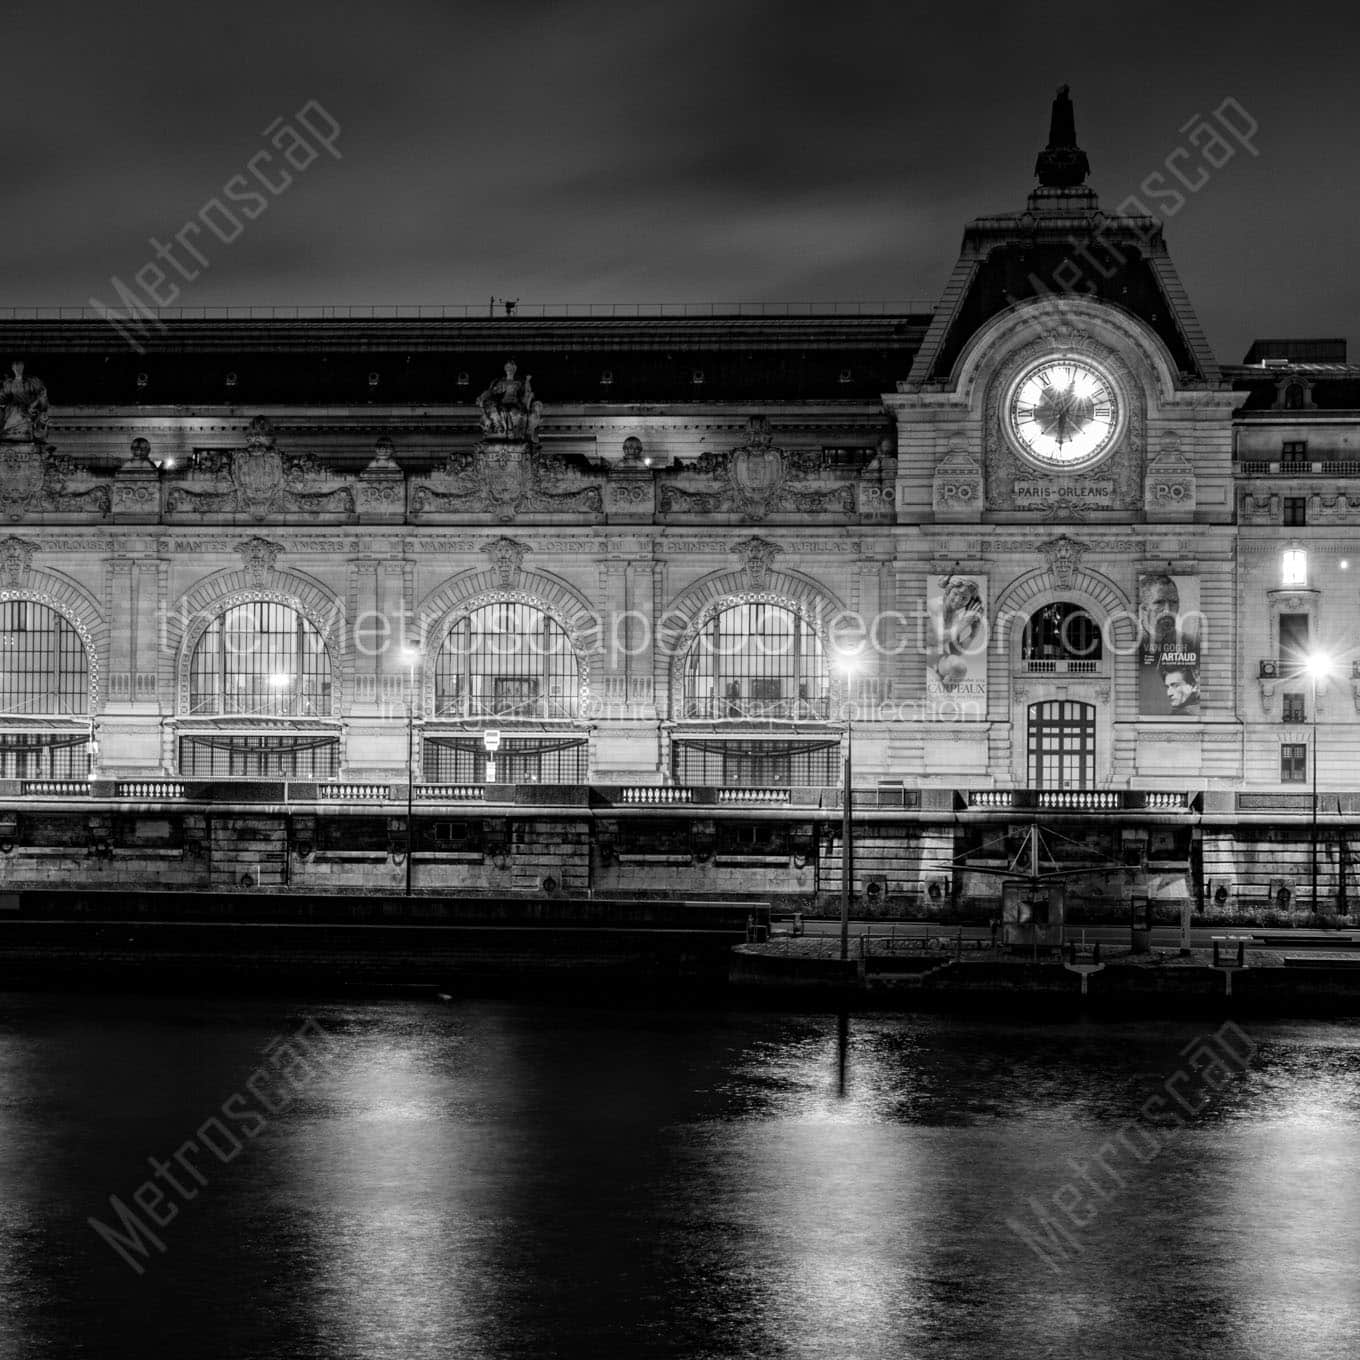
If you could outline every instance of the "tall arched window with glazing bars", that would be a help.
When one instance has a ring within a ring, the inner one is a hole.
[[[301,612],[281,602],[254,601],[231,607],[213,619],[196,644],[190,661],[189,718],[217,718],[216,722],[201,728],[187,725],[180,733],[179,764],[182,775],[218,778],[334,778],[338,772],[340,740],[335,727],[306,721],[332,717],[332,664],[322,636]]]
[[[717,609],[704,622],[686,655],[681,717],[695,719],[817,720],[829,717],[830,675],[820,637],[808,621],[794,609],[768,602],[744,602]]]
[[[580,675],[577,655],[564,628],[543,610],[523,602],[498,602],[481,606],[454,623],[443,641],[435,666],[435,716],[445,718],[515,720],[575,720],[580,714]]]
[[[19,599],[0,602],[0,778],[84,778],[90,769],[89,690],[89,663],[85,647],[75,627],[58,611],[35,601]],[[61,720],[79,719],[79,727]]]
[[[314,717],[331,716],[331,664],[322,635],[299,611],[279,602],[255,601],[230,608],[212,621],[196,645],[190,662],[190,715]]]

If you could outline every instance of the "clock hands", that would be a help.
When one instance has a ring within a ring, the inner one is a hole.
[[[1116,420],[1116,405],[1109,387],[1099,374],[1080,363],[1060,360],[1036,366],[1022,379],[1012,399],[1012,428],[1016,437],[1035,459],[1063,467],[1090,459],[1112,436]]]

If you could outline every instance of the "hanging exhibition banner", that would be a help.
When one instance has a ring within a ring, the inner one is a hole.
[[[1138,579],[1139,646],[1137,651],[1139,714],[1148,717],[1194,716],[1199,714],[1202,622],[1198,577],[1145,572]]]
[[[956,574],[928,576],[927,608],[930,634],[927,640],[926,660],[925,717],[939,721],[982,720],[987,713],[987,669],[989,634],[987,618],[987,580],[984,575]]]

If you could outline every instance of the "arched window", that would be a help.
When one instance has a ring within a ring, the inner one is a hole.
[[[1057,601],[1039,608],[1027,621],[1022,640],[1022,659],[1030,673],[1069,673],[1094,672],[1102,656],[1102,640],[1100,626],[1080,605],[1067,601]]]
[[[683,718],[808,720],[828,718],[830,696],[829,671],[817,631],[795,610],[771,603],[749,601],[716,610],[702,625],[684,661]]]
[[[0,711],[6,714],[72,715],[88,712],[88,662],[84,646],[75,628],[56,610],[29,600],[0,601]]]
[[[89,669],[87,653],[77,630],[57,610],[30,600],[0,601],[0,779],[85,779],[90,772],[92,731],[89,726]],[[78,718],[76,724],[60,720]]]
[[[435,666],[435,713],[436,717],[573,720],[579,716],[580,684],[578,659],[565,629],[541,609],[521,602],[498,602],[479,607],[455,623],[444,640]]]
[[[331,715],[331,665],[324,641],[317,629],[297,610],[276,602],[252,602],[232,607],[212,621],[196,645],[190,664],[190,715],[238,715],[308,717]]]

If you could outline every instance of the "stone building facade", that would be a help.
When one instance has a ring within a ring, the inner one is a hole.
[[[855,892],[866,914],[994,908],[997,876],[1040,820],[1054,861],[1089,869],[1079,893],[1297,911],[1310,902],[1314,828],[1320,841],[1319,907],[1345,902],[1360,700],[1353,568],[1360,571],[1360,376],[1338,342],[1261,341],[1239,366],[1211,354],[1152,215],[1099,210],[1063,93],[1024,209],[969,223],[957,265],[935,306],[747,314],[551,316],[36,316],[0,322],[4,352],[16,361],[0,392],[0,886],[65,882],[341,890],[751,893],[814,903],[840,891],[843,759],[854,753]],[[1302,662],[1324,646],[1335,664],[1317,683]]]

